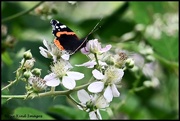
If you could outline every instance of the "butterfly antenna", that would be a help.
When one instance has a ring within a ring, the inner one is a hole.
[[[99,29],[99,28],[96,27],[100,24],[100,23],[103,18],[103,16],[100,20],[89,33],[84,40],[80,45],[77,49],[76,47],[76,50],[71,54],[73,54],[78,50],[80,49],[82,45],[86,42],[88,37],[90,37],[88,36]]]

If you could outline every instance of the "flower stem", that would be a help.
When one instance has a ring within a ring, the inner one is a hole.
[[[12,81],[7,85],[0,90],[2,91],[7,88],[8,88],[13,85],[13,84],[17,82],[17,78],[16,80]]]
[[[100,65],[99,64],[98,57],[97,59],[97,55],[98,54],[94,53],[95,59],[97,63],[97,67],[98,69]]]
[[[16,79],[15,80],[10,82],[7,86],[4,87],[0,90],[2,91],[7,88],[8,88],[14,84],[18,81],[22,74],[21,73],[24,65],[26,61],[24,58],[24,61],[20,69],[19,67],[16,71]]]
[[[49,96],[64,95],[68,95],[73,92],[75,91],[79,91],[78,90],[86,88],[90,83],[88,83],[77,87],[72,90],[58,91],[53,91],[52,93],[52,91],[41,93],[40,93],[36,96],[32,95],[34,96],[30,95],[27,97],[27,95],[2,95],[1,97],[2,99],[6,99],[11,98],[9,99],[16,98],[18,99],[21,98],[25,99],[26,97],[26,99],[29,98],[42,97]]]
[[[38,6],[44,2],[45,1],[42,1],[40,2],[36,5],[28,10],[21,12],[16,14],[3,19],[2,19],[1,23],[2,21],[2,23],[13,19],[26,14],[38,7]]]
[[[53,93],[55,91],[55,87],[51,87],[51,92]]]

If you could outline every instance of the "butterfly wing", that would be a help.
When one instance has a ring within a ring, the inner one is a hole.
[[[73,52],[81,45],[82,41],[79,40],[79,39],[73,31],[65,25],[56,20],[51,20],[52,30],[53,35],[55,36],[54,43],[60,50],[68,50]]]

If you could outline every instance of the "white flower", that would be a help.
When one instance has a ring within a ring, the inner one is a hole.
[[[42,55],[47,58],[52,58],[55,63],[58,59],[60,59],[60,57],[65,60],[69,60],[70,54],[68,54],[68,52],[64,50],[59,50],[54,44],[50,44],[45,40],[43,40],[43,43],[47,49],[43,48],[44,47],[39,47],[41,55]]]
[[[118,84],[121,80],[124,74],[123,70],[121,69],[116,68],[112,67],[110,67],[106,70],[104,75],[99,71],[96,69],[95,69],[92,71],[93,75],[97,80],[102,80],[100,81],[95,82],[91,83],[88,87],[88,90],[93,93],[98,93],[103,91],[104,88],[104,94],[103,94],[105,98],[108,102],[111,102],[113,98],[114,97],[118,97],[120,94],[116,86],[116,84]]]
[[[101,115],[99,111],[99,109],[103,109],[109,106],[109,104],[105,99],[103,96],[99,96],[95,95],[94,96],[90,95],[83,89],[81,91],[80,89],[77,93],[78,98],[81,102],[81,104],[83,107],[84,108],[79,107],[82,111],[82,109],[89,113],[90,120],[91,119],[102,119]]]
[[[82,48],[81,51],[83,54],[88,54],[92,53],[101,54],[110,50],[112,46],[110,45],[106,45],[106,47],[102,48],[100,43],[99,43],[97,39],[92,40],[88,41],[88,44],[87,42],[86,47]]]
[[[51,66],[51,68],[52,74],[51,72],[48,76],[47,74],[45,81],[46,79],[46,84],[47,86],[51,86],[53,87],[58,86],[62,81],[63,86],[68,89],[72,90],[76,85],[76,84],[75,80],[79,80],[83,78],[84,78],[84,74],[78,72],[70,71],[70,70],[72,67],[69,62],[62,60],[55,62],[54,64],[55,65]]]

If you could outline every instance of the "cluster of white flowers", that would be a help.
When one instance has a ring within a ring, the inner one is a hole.
[[[177,13],[169,13],[163,14],[163,17],[161,14],[157,13],[155,15],[154,13],[153,20],[154,22],[146,27],[145,34],[145,36],[155,39],[159,40],[161,37],[163,33],[164,33],[169,36],[171,36],[175,35],[178,31],[178,23],[179,25],[178,20],[179,22],[178,18],[179,18]]]
[[[76,64],[77,67],[82,66],[89,68],[93,68],[92,73],[93,78],[94,76],[94,80],[89,84],[87,88],[88,92],[85,91],[85,89],[80,89],[82,90],[77,91],[77,95],[80,101],[79,105],[77,105],[80,109],[85,111],[89,113],[90,120],[91,119],[102,119],[101,115],[99,110],[107,108],[110,104],[113,99],[113,97],[119,97],[120,93],[117,87],[120,83],[122,78],[123,78],[124,72],[123,68],[124,68],[127,58],[126,54],[123,52],[115,54],[110,54],[107,52],[111,49],[112,45],[107,45],[104,47],[102,47],[100,42],[96,39],[92,40],[89,40],[86,45],[85,47],[81,48],[81,52],[89,57],[89,61],[82,63],[84,64]],[[83,73],[71,71],[73,67],[69,62],[70,54],[64,50],[60,50],[53,44],[49,44],[45,39],[43,42],[46,48],[40,47],[39,46],[40,52],[45,58],[51,58],[53,61],[52,65],[50,65],[50,73],[45,76],[42,80],[44,81],[38,81],[44,83],[40,85],[54,87],[59,86],[60,84],[69,90],[73,90],[76,86],[76,80],[79,80],[85,77]],[[29,81],[30,84],[34,83],[36,78],[30,78]],[[131,63],[132,65],[132,62],[127,61],[127,63]],[[36,86],[37,89],[37,83],[35,86]],[[131,61],[133,61],[132,58]],[[39,77],[38,80],[40,80]]]
[[[48,58],[52,58],[53,60],[53,65],[51,65],[51,73],[45,76],[44,80],[46,80],[46,85],[48,86],[55,87],[62,83],[62,85],[66,88],[71,90],[75,88],[76,84],[75,80],[79,80],[83,78],[84,78],[84,74],[83,74],[79,72],[69,71],[73,68],[72,66],[69,62],[69,59],[70,55],[64,50],[60,51],[54,44],[49,44],[45,39],[43,42],[47,49],[42,48],[44,47],[39,47],[40,51],[40,52],[44,57]]]
[[[99,112],[100,109],[104,109],[107,107],[109,107],[110,103],[113,99],[113,97],[119,97],[120,93],[117,87],[117,85],[121,83],[120,82],[124,74],[122,63],[120,63],[118,63],[123,61],[125,62],[127,58],[126,59],[122,58],[121,54],[109,55],[108,52],[111,48],[112,47],[111,45],[107,45],[103,48],[97,39],[91,40],[90,39],[85,47],[81,49],[81,52],[86,55],[89,56],[89,61],[82,64],[75,66],[84,66],[88,68],[93,68],[92,73],[94,80],[88,87],[88,91],[92,93],[92,95],[89,95],[86,91],[82,90],[78,91],[78,97],[79,99],[85,106],[84,110],[90,113],[89,114],[90,119],[101,119],[101,116]],[[116,65],[120,65],[121,64],[121,67]],[[113,62],[111,63],[108,62]]]

